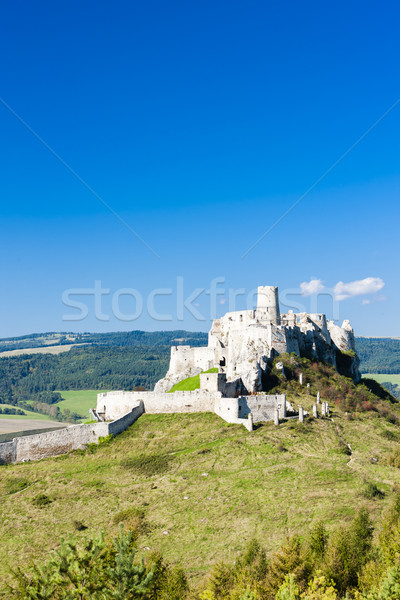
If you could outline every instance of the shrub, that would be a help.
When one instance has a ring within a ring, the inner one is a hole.
[[[382,437],[384,437],[384,438],[392,441],[397,440],[398,440],[398,435],[390,430],[387,429],[382,432],[381,433]]]
[[[116,513],[113,518],[113,524],[123,524],[137,535],[145,533],[149,531],[150,529],[145,519],[145,512],[142,508],[130,507]]]
[[[74,520],[73,523],[74,528],[78,531],[83,531],[87,529],[88,529],[88,527],[82,523],[82,522],[78,520]]]
[[[85,450],[90,453],[93,454],[101,447],[108,446],[113,439],[115,437],[111,434],[110,434],[104,437],[99,437],[98,442],[94,442],[87,444],[86,448]]]
[[[388,464],[393,467],[400,468],[400,448],[396,448],[389,456],[387,459]]]
[[[141,454],[137,456],[124,459],[120,461],[120,465],[125,468],[133,471],[141,475],[149,477],[166,472],[170,468],[170,464],[172,460],[171,456],[163,454]]]
[[[42,493],[39,494],[33,498],[32,503],[35,506],[41,508],[51,503],[53,501],[46,494]]]
[[[339,454],[346,455],[350,456],[352,453],[350,449],[346,443],[342,440],[339,440],[339,444],[338,445],[337,450]]]
[[[277,451],[280,452],[287,452],[287,448],[281,443],[279,443],[276,447]]]
[[[134,600],[138,598],[150,598],[147,594],[152,588],[154,576],[154,569],[146,567],[143,563],[136,560],[136,548],[132,545],[134,541],[131,532],[124,533],[120,531],[119,536],[114,539],[112,543],[105,541],[101,534],[96,538],[86,540],[79,546],[71,540],[67,542],[62,541],[60,549],[51,555],[50,559],[43,565],[34,565],[32,573],[26,573],[25,567],[14,572],[17,586],[14,590],[13,598],[30,599],[53,599],[64,600],[76,598],[111,600],[118,598],[126,600]]]
[[[383,491],[378,488],[376,484],[372,482],[368,482],[365,486],[362,493],[363,496],[368,499],[381,499],[386,495]]]

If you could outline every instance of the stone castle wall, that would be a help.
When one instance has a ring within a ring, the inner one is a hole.
[[[66,453],[81,448],[85,448],[86,445],[93,442],[97,443],[100,437],[105,437],[110,434],[116,435],[124,430],[136,421],[139,416],[143,413],[143,405],[139,403],[129,411],[129,413],[110,423],[102,422],[90,424],[76,425],[48,432],[22,437],[15,438],[10,442],[0,443],[0,464],[17,462],[29,460],[37,460]]]
[[[171,393],[155,392],[134,392],[114,391],[98,394],[97,411],[107,419],[118,419],[122,413],[127,413],[140,403],[143,407],[143,412],[148,414],[213,412],[229,423],[241,424],[247,427],[249,413],[251,412],[253,422],[261,422],[275,419],[274,418],[277,407],[281,419],[286,417],[286,395],[269,395],[265,394],[235,397],[225,397],[219,392],[199,389],[192,391],[184,391]]]
[[[173,393],[161,392],[136,392],[114,391],[98,394],[97,411],[101,414],[105,414],[106,419],[115,419],[119,418],[136,406],[139,402],[143,402],[145,412],[150,414],[171,413],[214,412],[215,402],[221,398],[221,393],[198,389],[193,391],[178,391]]]

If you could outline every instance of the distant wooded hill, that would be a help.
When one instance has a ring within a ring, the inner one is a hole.
[[[361,361],[360,369],[362,373],[371,373],[394,374],[400,373],[400,339],[392,338],[368,338],[356,337],[356,349]]]
[[[3,351],[10,350],[10,344],[15,351],[21,347],[27,350],[27,354],[15,356],[0,357],[0,404],[9,404],[55,416],[55,411],[47,408],[61,400],[61,396],[55,390],[120,389],[131,390],[138,386],[151,390],[159,379],[163,377],[168,369],[171,345],[187,344],[193,346],[206,345],[208,334],[178,330],[169,332],[144,332],[140,331],[103,334],[82,334],[72,341],[71,334],[43,334],[5,340],[0,340],[0,347]],[[69,351],[62,354],[32,354],[32,348],[51,347],[50,341],[61,344],[60,335],[64,337],[67,344],[83,342],[87,345],[73,346]]]
[[[139,331],[96,334],[47,333],[0,340],[0,403],[23,406],[27,402],[40,404],[39,409],[43,410],[43,404],[52,405],[59,399],[56,390],[119,389],[131,390],[138,386],[142,386],[147,389],[152,389],[157,381],[164,376],[168,368],[171,345],[187,344],[193,346],[202,346],[207,344],[207,334],[202,332],[189,332],[182,330],[175,331],[147,332]],[[361,361],[361,372],[366,373],[378,373],[391,374],[400,373],[400,340],[391,338],[356,338],[356,345]],[[30,354],[1,358],[1,351],[24,348],[32,352],[32,348],[72,343],[87,345],[74,347],[69,351],[59,355],[45,354]]]

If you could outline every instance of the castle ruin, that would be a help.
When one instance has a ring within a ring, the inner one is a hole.
[[[279,308],[278,288],[274,286],[260,286],[258,290],[256,309],[225,313],[223,317],[213,320],[206,347],[172,346],[169,369],[165,377],[158,382],[152,392],[135,392],[123,391],[98,394],[97,412],[100,418],[108,420],[120,417],[141,402],[144,412],[153,413],[194,412],[212,411],[231,423],[241,423],[251,430],[254,422],[285,418],[287,409],[292,410],[284,395],[269,395],[265,393],[267,380],[273,359],[281,353],[292,353],[332,364],[337,368],[342,368],[342,356],[346,358],[346,374],[357,381],[361,378],[358,369],[359,361],[355,351],[354,332],[346,319],[341,328],[323,314],[289,313],[281,314]],[[185,379],[200,374],[200,388],[193,391],[170,391],[175,384]]]

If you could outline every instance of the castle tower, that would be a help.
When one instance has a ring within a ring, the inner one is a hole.
[[[280,324],[280,316],[278,292],[278,287],[274,286],[259,286],[257,296],[257,312],[262,315],[262,319],[275,324]]]

